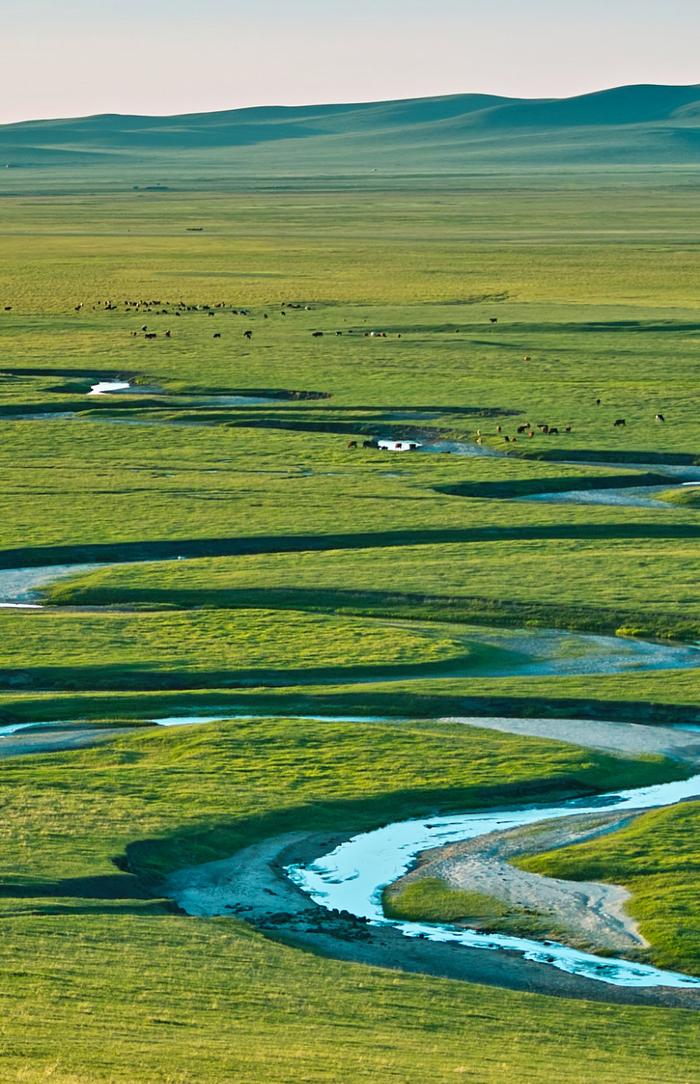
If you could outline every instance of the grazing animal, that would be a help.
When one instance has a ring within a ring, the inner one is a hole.
[[[623,418],[618,418],[613,423],[614,427],[625,427],[627,421]]]
[[[150,333],[146,333],[144,337],[145,337],[146,340],[153,340],[157,338],[157,334],[152,332]]]
[[[248,329],[243,333],[243,337],[247,339],[247,340],[251,340],[253,336],[253,334],[252,330]]]
[[[141,331],[144,332],[145,332],[148,330],[148,326],[146,325],[142,325],[141,327]]]
[[[375,448],[376,446],[375,442],[373,440],[369,439],[368,440],[364,440],[362,444],[363,448]]]
[[[511,439],[508,435],[504,435],[504,442],[506,443],[510,443],[510,439]]]
[[[520,434],[527,432],[530,427],[530,423],[525,423],[518,426],[516,432]]]
[[[527,436],[528,434],[528,438],[532,438],[536,435],[535,434],[533,430],[529,430]]]
[[[571,425],[567,425],[565,428],[565,432],[568,433],[572,432],[572,427]]]
[[[213,336],[214,339],[221,339],[221,333],[214,333]]]
[[[353,440],[348,442],[347,447],[349,449],[355,449],[359,446],[358,445],[357,441]]]
[[[661,423],[665,422],[665,418],[663,414],[659,413],[658,412],[655,416],[656,423],[657,422],[661,422]]]
[[[548,430],[549,435],[559,435],[559,429],[556,427],[552,427]]]
[[[498,318],[495,317],[491,317],[490,319],[490,323],[493,324],[497,323],[498,322]]]
[[[596,405],[599,406],[601,405],[601,400],[602,399],[598,398],[595,401]]]
[[[321,337],[323,337],[323,332],[321,331],[313,331],[312,336],[316,338]]]
[[[532,360],[531,356],[527,355],[526,354],[523,358],[524,363],[525,362],[528,362]]]
[[[549,427],[547,424],[541,423],[536,427],[543,433],[546,434],[549,432]]]
[[[496,426],[496,431],[498,434],[502,433],[502,424],[501,426],[500,424]]]

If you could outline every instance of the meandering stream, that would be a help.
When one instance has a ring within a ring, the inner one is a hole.
[[[511,953],[587,979],[622,987],[665,987],[700,990],[698,978],[629,961],[597,956],[554,942],[500,934],[489,934],[455,925],[400,921],[385,917],[381,903],[383,889],[407,872],[422,851],[494,832],[599,811],[642,811],[700,797],[700,774],[686,780],[623,791],[557,805],[471,813],[397,822],[353,837],[311,863],[290,865],[286,870],[291,881],[323,908],[345,911],[376,926],[390,926],[406,937]],[[588,674],[697,667],[700,660],[696,646],[659,644],[644,641],[550,630],[485,630],[469,631],[466,643],[486,645],[503,652],[519,653],[525,660],[519,663],[505,660],[502,666],[480,671],[498,676],[513,674]],[[54,580],[94,569],[99,565],[77,564],[0,571],[0,606],[37,608],[36,590]],[[630,488],[605,491],[606,503],[644,503],[644,508],[662,504]],[[230,712],[206,716],[169,716],[151,721],[165,727],[235,718]],[[18,734],[72,724],[26,722],[0,727],[0,738],[9,739]],[[359,722],[381,721],[376,717],[303,715],[287,717]],[[574,493],[540,494],[535,500],[585,500],[585,490]],[[117,387],[109,382],[94,385],[91,393],[97,395],[128,390],[125,381]],[[433,677],[455,677],[454,672]]]
[[[700,989],[700,979],[633,962],[589,954],[558,943],[500,934],[489,934],[452,925],[393,920],[386,917],[382,907],[382,890],[407,872],[421,852],[452,843],[543,821],[608,811],[639,811],[668,805],[700,796],[700,774],[686,780],[606,794],[594,799],[569,801],[563,805],[472,813],[398,822],[351,838],[310,864],[289,866],[286,871],[293,882],[321,906],[329,910],[344,910],[375,925],[393,926],[405,936],[483,949],[515,952],[529,960],[544,963],[569,973],[619,986],[640,987],[651,986]]]

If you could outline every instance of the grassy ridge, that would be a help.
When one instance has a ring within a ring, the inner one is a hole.
[[[197,182],[231,187],[234,178],[262,175],[285,184],[329,184],[329,178],[374,186],[380,169],[384,186],[393,175],[414,181],[416,172],[434,184],[434,178],[479,171],[558,170],[618,166],[671,169],[697,163],[697,87],[641,86],[620,87],[567,99],[522,100],[479,94],[372,103],[245,109],[173,117],[101,116],[0,126],[0,147],[10,172],[5,187],[134,186],[166,191],[169,185]]]

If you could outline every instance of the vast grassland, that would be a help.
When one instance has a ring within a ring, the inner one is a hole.
[[[137,722],[168,714],[250,712],[264,717],[172,732],[140,730],[92,750],[3,760],[0,790],[0,969],[0,1077],[9,1081],[276,1081],[404,1080],[690,1082],[698,1049],[697,1015],[683,1010],[577,1003],[348,964],[304,954],[232,920],[188,920],[160,898],[162,876],[174,868],[228,855],[248,842],[297,827],[337,834],[424,812],[598,791],[680,775],[685,769],[656,761],[635,763],[562,745],[436,724],[434,718],[473,712],[671,722],[698,718],[698,670],[567,676],[486,677],[459,627],[486,625],[638,634],[690,641],[700,633],[697,500],[674,489],[661,508],[539,503],[513,497],[618,479],[696,461],[699,453],[696,276],[700,217],[694,183],[623,186],[608,178],[599,184],[465,186],[455,191],[188,193],[6,198],[0,201],[0,461],[5,512],[0,523],[0,570],[79,562],[106,566],[47,588],[50,610],[0,613],[0,717],[3,721],[76,720]],[[530,861],[561,877],[593,876],[626,884],[657,963],[698,971],[698,948],[690,933],[699,902],[695,805],[643,816],[622,833]],[[474,441],[477,432],[498,457],[381,453],[347,443],[389,434]],[[143,396],[87,397],[92,382],[123,374],[143,384]],[[369,715],[397,720],[372,725],[284,720],[290,714]],[[325,393],[238,406],[196,396]],[[524,422],[556,424],[561,433],[504,442]],[[462,678],[449,668],[466,655],[475,666]],[[222,309],[173,313],[177,301]],[[129,312],[123,301],[140,298],[160,301]]]

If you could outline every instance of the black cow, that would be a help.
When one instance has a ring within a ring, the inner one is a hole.
[[[618,418],[613,422],[614,427],[624,427],[626,426],[626,422],[624,418]]]
[[[662,423],[665,422],[665,418],[663,414],[659,413],[657,413],[655,417],[655,420]]]

